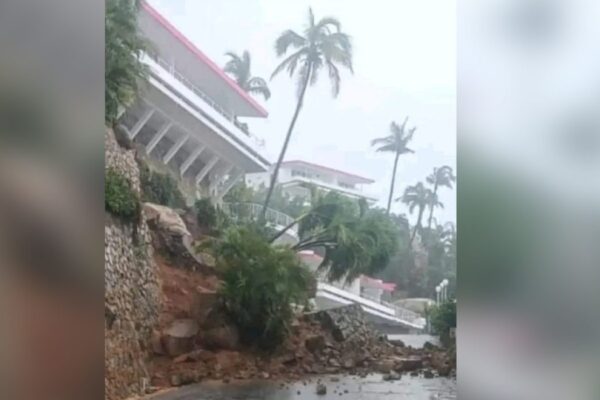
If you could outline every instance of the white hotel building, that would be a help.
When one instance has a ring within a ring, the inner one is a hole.
[[[292,161],[284,161],[281,165],[278,176],[278,183],[283,189],[283,191],[293,197],[298,197],[309,198],[310,194],[310,187],[314,186],[323,191],[335,191],[348,197],[355,199],[364,198],[370,203],[375,203],[378,199],[365,190],[365,186],[374,182],[374,180],[332,168],[300,160],[294,160]],[[246,178],[246,183],[253,187],[268,186],[270,180],[271,172],[274,166],[272,166],[271,170],[266,173],[249,174]]]
[[[149,69],[149,84],[143,89],[140,100],[122,115],[119,121],[120,128],[125,130],[136,146],[144,150],[152,164],[157,163],[179,177],[183,191],[190,197],[210,196],[219,201],[233,185],[247,173],[266,172],[271,164],[262,154],[264,145],[248,131],[247,126],[239,122],[238,117],[266,118],[268,114],[257,102],[244,91],[211,60],[157,11],[143,1],[138,22],[142,33],[151,43],[151,49],[142,59]]]

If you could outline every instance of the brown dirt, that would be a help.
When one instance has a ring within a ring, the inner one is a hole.
[[[151,385],[155,388],[163,388],[188,384],[205,379],[223,379],[226,383],[231,379],[248,379],[252,378],[294,380],[298,380],[310,375],[340,373],[362,375],[378,370],[382,360],[393,363],[399,359],[413,356],[420,357],[423,361],[423,370],[439,370],[435,364],[447,365],[448,356],[441,350],[426,350],[396,347],[389,342],[371,339],[365,342],[336,342],[331,333],[322,327],[320,323],[309,317],[299,317],[293,324],[291,334],[278,351],[269,355],[249,349],[242,349],[238,351],[218,350],[214,351],[203,350],[202,360],[196,360],[192,357],[178,361],[166,356],[153,356],[150,363]],[[217,289],[219,281],[216,276],[204,273],[171,266],[167,260],[156,253],[155,258],[161,282],[162,309],[159,317],[160,325],[158,329],[162,330],[174,320],[189,317],[195,292]],[[306,346],[306,339],[315,335],[323,337],[325,345],[319,350],[312,353]],[[196,349],[202,349],[201,343],[196,342]]]
[[[159,318],[159,328],[164,328],[175,319],[184,318],[189,317],[194,293],[203,290],[216,290],[218,286],[218,280],[216,276],[188,270],[171,266],[165,258],[156,253],[154,257],[158,269],[158,273],[161,284],[161,312]]]

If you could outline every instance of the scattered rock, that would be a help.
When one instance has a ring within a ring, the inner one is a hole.
[[[317,353],[321,351],[325,346],[325,338],[321,335],[315,335],[308,337],[305,341],[305,346],[309,351],[313,353]]]
[[[393,371],[389,373],[383,375],[382,379],[385,381],[394,381],[399,380],[401,379],[401,375]]]
[[[327,387],[322,383],[318,383],[316,389],[317,396],[318,395],[325,395],[327,392]]]
[[[411,371],[419,369],[423,367],[423,361],[422,357],[418,356],[410,356],[408,357],[398,358],[396,361],[395,369],[399,371]]]
[[[397,347],[403,348],[406,347],[403,341],[399,339],[389,339],[389,342],[393,345]],[[428,343],[427,341],[426,343]]]
[[[429,379],[433,378],[434,377],[434,373],[430,370],[425,370],[423,373],[424,378]]]

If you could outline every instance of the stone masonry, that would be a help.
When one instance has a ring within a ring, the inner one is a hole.
[[[143,393],[149,385],[150,379],[147,365],[151,352],[151,344],[152,329],[157,323],[159,304],[159,286],[157,272],[151,256],[150,235],[144,216],[137,227],[118,220],[107,213],[105,223],[105,398],[109,400],[118,400]],[[105,167],[115,169],[127,177],[136,191],[140,192],[139,171],[133,150],[122,149],[117,143],[113,131],[107,130],[105,137]]]

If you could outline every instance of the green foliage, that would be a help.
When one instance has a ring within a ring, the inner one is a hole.
[[[238,327],[244,342],[265,349],[273,349],[282,343],[288,332],[288,327],[293,315],[291,303],[301,304],[306,301],[307,291],[310,280],[310,273],[301,265],[294,252],[287,247],[270,245],[264,238],[247,228],[233,228],[226,231],[222,240],[218,241],[215,248],[217,266],[222,272],[223,283],[219,292],[223,299],[225,310]]]
[[[185,200],[181,192],[178,187],[177,180],[167,173],[162,173],[153,171],[146,165],[140,165],[140,182],[144,201],[162,205],[174,208],[185,208]]]
[[[245,91],[252,94],[260,94],[267,100],[270,98],[271,94],[266,81],[260,77],[253,77],[251,74],[251,59],[249,51],[244,51],[241,56],[232,52],[228,52],[225,54],[229,57],[229,61],[224,65],[224,71],[233,77],[241,88]]]
[[[449,333],[451,328],[456,328],[456,301],[449,301],[433,307],[428,312],[432,327],[434,332],[440,336],[440,341],[446,346],[450,345],[452,341]]]
[[[323,249],[324,257],[322,264],[319,268],[327,272],[327,277],[331,282],[344,278],[349,282],[363,274],[371,275],[383,269],[388,264],[390,257],[397,251],[398,237],[398,232],[397,228],[384,211],[377,209],[368,209],[364,204],[360,204],[336,193],[331,192],[319,198],[311,209],[300,221],[299,231],[301,238],[300,242],[293,247],[297,250],[311,249],[315,250]]]
[[[133,190],[130,183],[127,178],[112,168],[105,171],[105,209],[114,215],[128,221],[133,221],[138,218],[140,211],[140,204],[138,196]]]
[[[217,219],[218,219],[216,206],[214,206],[209,198],[197,199],[194,205],[195,210],[198,223],[200,226],[212,229],[217,226]]]
[[[146,79],[147,71],[140,58],[146,47],[145,42],[139,34],[137,24],[137,17],[140,0],[106,0],[105,27],[105,119],[108,124],[112,125],[115,121],[121,108],[129,106],[134,100],[139,88],[139,82]]]
[[[448,292],[452,295],[455,291],[456,277],[456,233],[453,223],[448,223],[443,226],[437,226],[431,230],[424,228],[424,232],[428,239],[426,264],[417,264],[415,260],[416,254],[406,246],[410,237],[408,222],[401,218],[397,218],[400,230],[398,251],[391,257],[387,266],[375,276],[386,281],[396,283],[398,288],[407,291],[409,297],[431,297],[435,295],[435,288],[444,278],[449,280]]]

